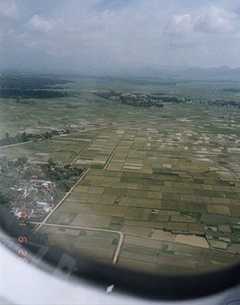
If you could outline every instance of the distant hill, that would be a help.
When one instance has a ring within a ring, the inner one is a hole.
[[[141,76],[151,77],[156,78],[181,79],[210,80],[215,80],[236,81],[240,81],[240,68],[232,69],[227,66],[220,66],[222,67],[205,68],[195,67],[191,67],[171,68],[165,67],[161,69],[147,68],[141,70],[140,72]]]

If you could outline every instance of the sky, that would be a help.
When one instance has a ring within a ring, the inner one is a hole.
[[[159,69],[166,67],[218,67],[226,65],[232,68],[240,68],[240,0],[42,0],[38,1],[26,0],[0,0],[0,69],[24,69],[35,71],[64,71],[94,74],[116,74],[127,73],[148,68]]]

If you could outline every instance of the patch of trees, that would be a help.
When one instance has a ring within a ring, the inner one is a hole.
[[[105,99],[109,99],[113,97],[118,97],[123,93],[119,93],[118,91],[118,93],[113,90],[112,90],[108,92],[95,92],[94,94],[100,97]]]
[[[236,93],[240,93],[240,89],[234,88],[227,88],[222,90],[223,92]]]
[[[22,166],[27,163],[28,159],[27,157],[23,156],[19,157],[16,159],[12,160],[8,160],[6,156],[0,158],[0,162],[1,172],[8,173],[7,169],[15,167]]]
[[[83,171],[83,169],[79,168],[73,168],[68,164],[63,166],[59,166],[56,161],[55,163],[52,158],[50,158],[47,164],[42,165],[42,167],[44,170],[45,176],[52,181],[56,181],[60,180],[69,179],[76,177],[78,177]]]
[[[156,92],[149,95],[144,95],[137,93],[131,94],[133,93],[126,93],[116,92],[112,90],[108,92],[97,92],[94,94],[102,98],[109,99],[117,98],[121,103],[140,107],[149,107],[153,106],[158,107],[163,107],[163,103],[179,103],[183,102],[183,101],[175,97],[163,96],[167,93],[160,92]]]
[[[82,174],[83,170],[84,169],[78,168],[72,168],[69,164],[64,166],[60,166],[50,158],[47,164],[41,166],[43,170],[45,178],[56,183],[56,188],[63,192],[66,192],[70,190],[72,186],[74,181]]]
[[[54,86],[54,89],[58,89],[62,87],[56,87],[55,85],[60,85],[68,83],[73,81],[71,81],[62,79],[56,76],[50,77],[39,76],[33,75],[27,75],[16,73],[11,73],[5,74],[3,73],[0,77],[0,85],[2,89],[48,89],[53,87]]]
[[[2,157],[0,160],[1,173],[0,178],[0,187],[1,185],[0,194],[0,205],[6,205],[10,203],[12,201],[17,201],[19,194],[17,190],[13,188],[15,185],[19,185],[20,181],[20,175],[16,169],[22,167],[26,164],[28,160],[26,157],[22,156],[14,160],[9,160],[5,157]]]
[[[17,201],[19,196],[19,192],[15,190],[11,189],[5,189],[0,191],[0,205],[7,205],[11,202],[13,201]]]
[[[65,97],[66,95],[66,93],[58,91],[49,90],[45,90],[25,89],[17,89],[9,88],[5,89],[1,88],[0,91],[0,97],[5,98],[15,98],[18,100],[15,102],[19,102],[19,99],[22,98],[26,99],[30,98],[34,98],[43,99],[48,98]]]
[[[47,132],[43,134],[42,138],[46,140],[53,138],[52,137],[52,133],[51,132]]]
[[[132,94],[122,94],[119,98],[119,99],[121,103],[130,105],[138,107],[153,107],[151,106],[159,107],[163,107],[163,104],[160,102],[162,101],[155,98],[150,98],[147,96],[138,95]]]
[[[11,203],[9,202],[16,201],[17,201],[19,194],[20,193],[14,190],[8,189],[4,189],[6,190],[1,190],[0,193],[0,205],[7,205]]]
[[[1,139],[0,140],[0,146],[4,146],[14,144],[25,142],[29,141],[31,139],[31,135],[24,132],[21,134],[19,134],[15,136],[10,136],[9,133],[5,133],[5,137]]]
[[[125,104],[137,107],[153,107],[151,106],[159,107],[163,107],[163,105],[160,100],[159,97],[152,95],[153,96],[148,95],[144,95],[136,93],[126,93],[116,92],[112,90],[108,92],[95,92],[94,94],[102,98],[111,100],[119,102],[123,104]]]
[[[183,101],[175,97],[161,97],[161,101],[167,103],[179,103],[183,102]]]
[[[213,105],[225,107],[240,108],[240,103],[239,103],[235,101],[218,100],[212,101],[208,100],[210,101],[205,102],[207,101],[201,101],[198,103],[205,103],[209,105]]]
[[[56,76],[50,77],[39,76],[28,74],[30,75],[15,73],[4,74],[4,72],[0,77],[0,97],[5,98],[16,98],[18,102],[20,102],[19,98],[23,98],[27,99],[32,98],[37,98],[42,99],[46,98],[63,97],[67,94],[61,91],[57,91],[57,89],[64,89],[60,85],[65,84],[72,81],[62,79]]]
[[[175,86],[176,84],[176,82],[170,81],[165,81],[149,80],[144,79],[142,80],[133,80],[129,81],[130,83],[138,85],[144,85],[161,86],[161,85],[168,86]]]
[[[51,139],[53,135],[58,135],[61,133],[69,134],[70,133],[70,129],[65,129],[67,130],[54,130],[50,132],[48,131],[44,133],[40,134],[40,133],[35,134],[29,133],[28,135],[26,132],[22,132],[24,133],[13,136],[10,136],[9,133],[5,133],[5,137],[1,139],[0,140],[0,147],[3,146],[21,143],[25,142],[39,140],[37,139],[47,140]]]
[[[240,103],[235,101],[220,100],[216,100],[210,101],[212,100],[204,101],[202,100],[198,101],[194,101],[188,98],[183,99],[179,99],[176,97],[166,96],[166,93],[162,92],[154,92],[149,95],[144,95],[137,93],[126,93],[116,92],[112,90],[107,92],[95,92],[95,96],[96,95],[102,98],[114,101],[121,102],[122,104],[126,104],[139,107],[149,107],[153,106],[158,107],[163,107],[165,103],[189,103],[187,102],[196,103],[220,106],[225,107],[240,108]],[[226,90],[230,90],[229,93],[239,89],[223,89]]]

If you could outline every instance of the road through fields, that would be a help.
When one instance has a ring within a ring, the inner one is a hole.
[[[113,257],[112,264],[116,264],[117,260],[119,256],[120,252],[124,239],[125,234],[119,231],[108,229],[102,229],[89,227],[81,226],[64,225],[58,224],[53,224],[45,223],[45,222],[48,218],[47,216],[44,221],[40,223],[36,222],[31,222],[32,224],[39,225],[37,229],[34,231],[38,231],[44,224],[44,226],[48,226],[62,228],[85,230],[88,230],[101,232],[114,233],[119,235],[119,240]]]

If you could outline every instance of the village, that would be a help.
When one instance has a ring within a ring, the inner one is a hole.
[[[14,160],[9,160],[5,157],[0,159],[0,178],[1,184],[5,185],[5,189],[0,191],[0,196],[1,204],[6,205],[11,213],[17,218],[21,218],[22,214],[27,215],[26,220],[39,221],[45,217],[54,207],[59,200],[70,188],[74,182],[83,171],[80,169],[73,169],[68,165],[64,167],[63,166],[59,166],[50,159],[49,158],[48,163],[44,164],[29,163],[26,157],[20,157]]]

